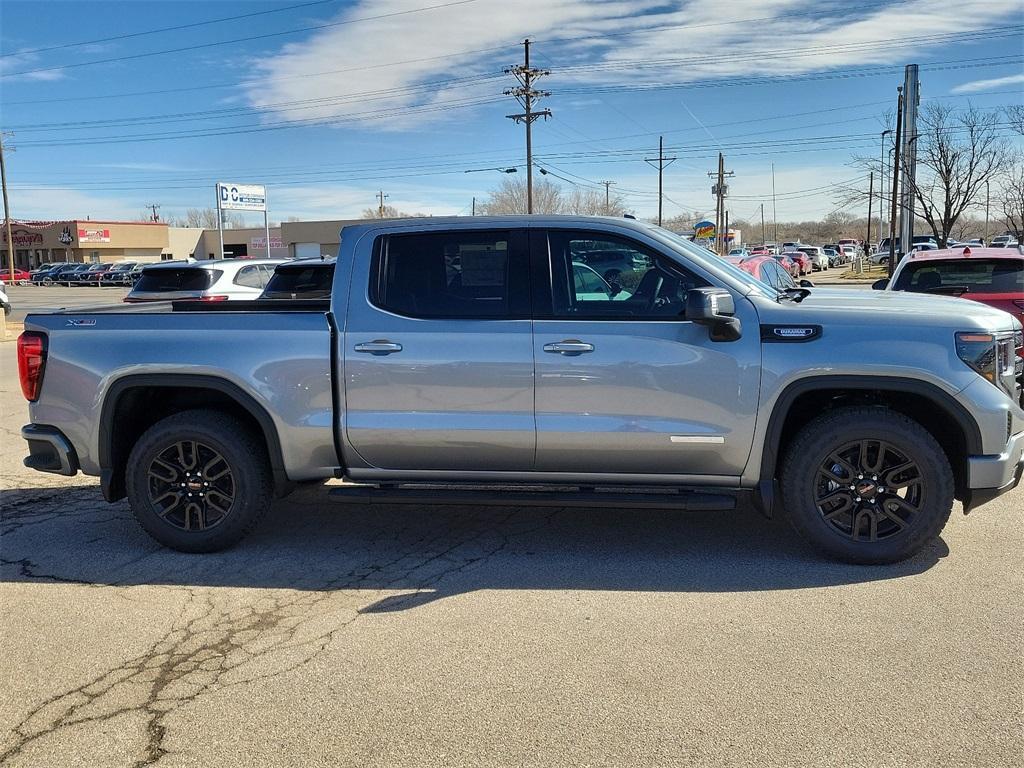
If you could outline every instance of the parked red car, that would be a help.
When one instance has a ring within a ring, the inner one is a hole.
[[[813,268],[813,263],[810,255],[802,251],[794,250],[786,250],[781,255],[788,257],[798,265],[798,273],[793,277],[798,277],[802,275],[809,274]]]
[[[784,267],[794,279],[798,279],[805,271],[801,259],[803,259],[809,268],[809,257],[801,252],[787,251],[772,257]]]
[[[13,280],[11,277],[10,269],[4,268],[0,272],[0,279],[7,283],[14,283],[31,282],[31,274],[24,270],[15,268]]]

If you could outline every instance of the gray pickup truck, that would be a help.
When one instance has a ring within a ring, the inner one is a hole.
[[[664,229],[625,219],[540,216],[379,221],[344,228],[329,301],[177,302],[29,315],[18,347],[22,386],[31,405],[26,466],[51,473],[99,475],[106,500],[128,499],[139,522],[157,541],[180,550],[203,553],[232,545],[254,528],[273,500],[299,483],[345,478],[331,493],[344,502],[427,505],[444,503],[567,506],[728,510],[747,494],[766,515],[783,514],[815,547],[847,561],[878,563],[904,559],[940,534],[957,498],[966,512],[1018,485],[1024,466],[1024,419],[1014,367],[1022,326],[1010,315],[976,303],[940,296],[813,288],[776,290]],[[601,271],[611,251],[619,255],[614,276]]]

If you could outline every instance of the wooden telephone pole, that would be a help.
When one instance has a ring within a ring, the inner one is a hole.
[[[664,155],[663,136],[659,136],[659,153],[657,158],[645,158],[644,161],[658,169],[658,225],[661,226],[663,219],[663,179],[664,169],[676,161],[677,157],[667,157]]]
[[[534,105],[538,99],[550,96],[550,92],[538,90],[533,87],[536,80],[540,77],[550,74],[548,70],[535,69],[530,67],[530,39],[525,39],[524,44],[524,64],[505,68],[504,73],[514,75],[520,84],[518,87],[504,91],[504,95],[511,95],[521,104],[524,112],[505,116],[517,123],[524,123],[526,130],[527,208],[527,213],[533,214],[533,174],[532,151],[532,124],[536,119],[552,117],[549,109],[535,110]]]

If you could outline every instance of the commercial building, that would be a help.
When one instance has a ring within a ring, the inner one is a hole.
[[[16,268],[31,270],[48,263],[63,262],[114,262],[121,261],[154,262],[162,260],[187,258],[193,252],[202,230],[193,228],[173,228],[164,223],[78,220],[60,221],[12,221],[11,228]],[[8,262],[7,227],[0,227],[0,255],[5,266]]]
[[[16,268],[31,270],[48,263],[65,262],[97,262],[102,263],[122,261],[153,262],[172,259],[263,258],[267,256],[266,230],[262,227],[223,229],[223,252],[221,256],[219,230],[170,226],[163,222],[133,222],[69,220],[65,221],[27,221],[11,222]],[[288,221],[270,229],[270,257],[282,259],[338,255],[341,228],[361,220]],[[0,241],[0,256],[3,266],[7,264],[6,229]]]

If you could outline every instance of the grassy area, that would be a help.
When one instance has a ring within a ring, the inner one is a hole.
[[[888,270],[886,265],[866,265],[865,269],[861,273],[857,273],[851,265],[840,277],[841,279],[860,280],[865,280],[869,279],[873,280],[888,277]]]

